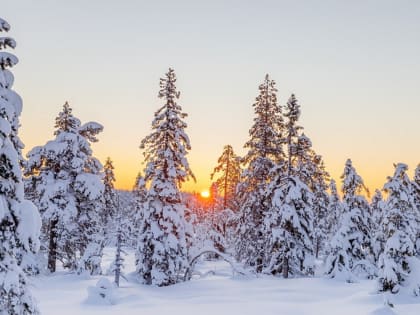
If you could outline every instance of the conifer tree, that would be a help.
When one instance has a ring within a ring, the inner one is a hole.
[[[141,172],[139,172],[135,180],[135,183],[132,190],[133,197],[132,202],[131,208],[134,209],[134,219],[131,223],[127,221],[128,230],[129,228],[129,233],[128,242],[137,247],[138,235],[141,224],[144,217],[145,212],[145,208],[147,205],[146,200],[147,202],[147,191],[145,178],[143,177]]]
[[[220,177],[215,182],[220,191],[218,192],[223,192],[223,205],[224,209],[229,208],[233,210],[237,210],[236,190],[239,183],[240,177],[241,172],[240,161],[239,157],[235,154],[231,145],[226,145],[223,150],[222,154],[218,160],[218,165],[214,169],[211,175],[212,180],[217,173],[221,173]]]
[[[388,193],[385,215],[383,222],[383,226],[386,239],[385,249],[379,260],[379,291],[383,292],[398,293],[402,286],[410,284],[414,294],[419,295],[420,282],[417,275],[412,275],[412,267],[419,267],[419,262],[415,255],[415,244],[418,228],[419,228],[417,223],[418,215],[414,200],[410,181],[406,173],[407,169],[407,165],[400,163],[395,166],[395,172],[393,177],[388,177],[388,181],[383,188]]]
[[[104,176],[103,180],[104,186],[104,211],[102,217],[102,225],[107,228],[110,228],[109,225],[114,217],[117,209],[117,203],[116,205],[117,195],[114,187],[115,177],[114,172],[114,168],[112,160],[108,157],[103,167],[104,171]]]
[[[17,64],[18,60],[13,54],[2,50],[9,48],[15,48],[16,44],[11,37],[0,37],[0,158],[1,162],[0,171],[0,314],[9,315],[26,315],[39,313],[28,287],[26,276],[21,267],[21,259],[31,253],[36,253],[39,247],[38,241],[40,225],[39,213],[32,203],[24,199],[24,189],[22,180],[20,150],[23,146],[18,137],[19,117],[22,110],[22,101],[18,94],[12,90],[14,78],[9,68]],[[4,20],[0,18],[0,32],[8,32],[11,26]]]
[[[420,217],[420,214],[420,164],[418,164],[415,170],[413,180],[412,182],[413,188],[414,201],[418,212]],[[417,235],[417,240],[415,244],[417,255],[418,256],[420,256],[420,228]],[[420,218],[419,219],[418,223],[420,227]]]
[[[56,119],[54,139],[41,146],[33,148],[28,154],[28,160],[25,171],[33,192],[31,195],[37,197],[34,201],[39,207],[43,221],[43,240],[48,250],[48,268],[50,272],[55,272],[57,259],[64,261],[65,267],[81,272],[87,270],[94,274],[100,273],[100,259],[102,236],[100,232],[100,214],[103,210],[103,186],[100,172],[102,165],[92,154],[90,143],[97,141],[96,136],[103,128],[100,124],[90,122],[82,125],[79,119],[74,116],[68,103],[65,103],[62,110]]]
[[[328,234],[327,212],[329,200],[329,197],[327,192],[328,186],[329,175],[325,168],[322,156],[316,154],[312,147],[312,141],[303,133],[298,137],[295,145],[296,155],[297,156],[293,157],[293,152],[289,152],[292,156],[291,164],[294,165],[296,174],[307,186],[313,194],[312,207],[314,218],[312,236],[314,243],[314,252],[317,259],[319,254],[324,248],[323,244],[324,244]],[[298,126],[298,130],[303,129],[303,127]]]
[[[118,225],[116,235],[116,247],[115,258],[111,268],[113,268],[111,270],[114,274],[114,280],[115,284],[119,287],[120,283],[120,279],[123,267],[124,267],[124,259],[122,255],[123,253],[122,249],[123,237],[123,229],[121,225]],[[119,223],[121,222],[116,221]]]
[[[128,234],[129,230],[128,225],[128,221],[123,219],[124,213],[122,210],[122,206],[119,198],[116,196],[115,203],[115,207],[113,212],[114,216],[115,222],[117,226],[115,233],[116,243],[116,247],[115,256],[110,268],[110,270],[114,275],[114,280],[115,284],[119,287],[120,283],[120,278],[123,277],[124,262],[125,260],[123,256],[127,253],[123,250],[124,240],[126,240],[131,236]]]
[[[420,164],[418,164],[415,170],[414,174],[413,183],[412,181],[414,188],[414,195],[416,206],[419,212],[420,212]]]
[[[185,132],[187,125],[183,120],[187,115],[177,103],[180,94],[175,87],[176,77],[173,69],[169,69],[165,76],[160,82],[159,98],[164,99],[164,105],[155,113],[155,117],[152,123],[152,133],[142,140],[141,147],[144,151],[146,164],[145,177],[146,182],[150,182],[145,209],[139,233],[137,271],[144,284],[152,284],[160,286],[165,286],[177,283],[189,265],[186,232],[185,207],[183,203],[179,189],[182,183],[190,177],[194,178],[186,157],[187,153],[191,148],[188,136]]]
[[[78,266],[78,273],[88,272],[92,275],[98,275],[102,273],[101,267],[101,263],[105,239],[104,237],[106,228],[103,224],[101,219],[104,215],[104,184],[101,179],[103,178],[103,167],[99,160],[94,158],[90,149],[87,156],[84,168],[80,174],[76,177],[75,188],[78,212],[78,219],[77,221],[81,236],[79,239],[79,249],[81,256]],[[96,135],[104,130],[102,126],[94,122],[90,122],[81,126],[78,131],[85,141],[94,142],[98,141]]]
[[[385,205],[381,191],[378,189],[376,189],[371,201],[370,210],[370,214],[372,219],[371,222],[372,228],[371,226],[372,242],[372,248],[375,261],[378,261],[379,256],[383,251],[385,246],[386,238],[384,229],[382,223],[384,219],[385,211]]]
[[[375,271],[371,239],[371,232],[369,228],[369,206],[365,197],[360,194],[364,191],[368,192],[362,179],[357,173],[350,159],[347,159],[343,175],[341,177],[343,181],[342,189],[343,195],[343,208],[344,212],[340,222],[340,227],[331,241],[329,253],[326,264],[326,274],[330,277],[337,277],[347,281],[353,281],[355,277],[371,277],[375,275]]]
[[[329,186],[330,192],[329,198],[327,215],[328,231],[328,240],[330,240],[337,231],[339,227],[341,217],[343,213],[343,208],[337,189],[335,179],[331,179]]]
[[[217,211],[221,210],[225,208],[223,205],[224,203],[224,199],[222,204],[221,197],[219,194],[219,190],[218,185],[215,181],[211,185],[209,190],[210,194],[210,198],[209,203],[210,201],[211,208]]]
[[[279,172],[275,179],[270,186],[268,192],[272,200],[272,205],[266,217],[266,227],[270,235],[267,252],[268,265],[265,271],[275,275],[282,274],[285,279],[291,275],[313,275],[314,268],[313,245],[312,235],[314,215],[312,211],[314,196],[307,185],[303,180],[306,162],[303,157],[310,145],[299,142],[303,138],[298,136],[302,127],[297,124],[300,116],[300,107],[294,95],[292,95],[287,104],[284,116],[287,117],[286,132],[288,159],[285,167],[287,174]],[[277,169],[281,168],[280,164]]]
[[[378,229],[383,219],[384,213],[384,203],[383,196],[380,190],[376,189],[371,201],[371,205],[370,209],[372,220],[372,225],[375,230]]]
[[[271,180],[273,167],[284,159],[284,153],[282,147],[282,134],[284,127],[281,109],[277,102],[277,91],[274,80],[271,80],[267,74],[264,81],[259,87],[259,95],[253,105],[255,114],[254,123],[249,132],[250,138],[244,147],[249,150],[242,161],[245,167],[241,177],[241,182],[238,188],[238,199],[240,203],[240,208],[237,223],[237,238],[235,246],[237,258],[245,263],[246,266],[250,266],[257,272],[261,272],[264,266],[265,246],[267,237],[265,234],[264,222],[265,214],[271,205],[271,201],[267,199],[266,192],[267,186]]]
[[[312,208],[314,213],[314,229],[313,233],[314,245],[314,249],[315,257],[318,258],[320,254],[324,254],[326,249],[326,242],[329,238],[329,225],[328,218],[329,200],[329,196],[327,191],[328,185],[322,173],[317,173],[319,174],[314,174],[315,184],[311,190],[313,194],[313,204]]]

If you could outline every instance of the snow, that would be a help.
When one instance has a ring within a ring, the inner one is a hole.
[[[0,52],[0,64],[8,66],[12,66],[17,64],[18,62],[18,58],[12,54],[7,52]]]
[[[39,239],[41,227],[41,218],[38,210],[32,202],[27,200],[24,200],[20,203],[18,211],[18,216],[21,218],[17,227],[17,231],[20,241],[24,247],[28,252],[31,251],[37,252],[39,248]]]
[[[376,280],[365,280],[351,284],[323,278],[312,278],[282,279],[266,276],[233,277],[230,265],[222,261],[211,261],[197,264],[197,268],[202,276],[194,276],[191,281],[167,287],[148,286],[137,283],[132,275],[128,277],[129,282],[122,280],[120,289],[115,289],[113,304],[99,302],[95,303],[88,299],[87,288],[95,286],[102,277],[86,278],[60,271],[53,275],[37,277],[33,279],[33,291],[43,315],[78,315],[115,314],[133,315],[180,314],[185,315],[230,314],[253,315],[257,314],[290,315],[300,314],[323,315],[385,315],[392,314],[417,315],[420,301],[414,298],[394,298],[395,308],[391,309],[384,305],[383,295],[375,293]],[[112,263],[115,248],[106,248],[104,254],[103,268],[107,268]],[[130,272],[134,271],[134,252],[128,252],[126,270]],[[112,275],[108,279],[112,282]]]
[[[98,281],[95,286],[88,287],[88,298],[86,303],[95,304],[115,304],[115,293],[116,285],[106,278],[102,277]]]

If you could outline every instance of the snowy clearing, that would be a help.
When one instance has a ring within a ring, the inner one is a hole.
[[[380,315],[393,314],[383,308],[383,296],[374,293],[375,281],[364,281],[352,284],[321,278],[290,279],[286,280],[269,277],[232,277],[231,267],[226,262],[212,261],[198,265],[198,270],[204,274],[209,271],[214,271],[214,274],[209,274],[200,278],[196,277],[192,281],[162,288],[140,285],[134,282],[122,280],[121,286],[116,293],[115,305],[93,304],[87,300],[89,287],[95,286],[100,277],[83,277],[61,271],[52,276],[44,276],[34,279],[33,292],[38,300],[40,309],[44,315],[120,314],[125,315],[137,314],[152,315],[169,313],[186,315],[193,314],[242,314],[274,314],[278,315],[313,314],[327,315],[364,314]],[[394,312],[403,315],[418,314],[420,308],[419,301],[414,298],[397,305]],[[114,254],[114,249],[106,248],[103,263],[104,271],[108,268]],[[126,259],[127,273],[132,272],[134,268],[134,254],[130,252]],[[111,275],[108,280],[113,280]]]

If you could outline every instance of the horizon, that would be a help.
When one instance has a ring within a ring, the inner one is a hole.
[[[372,194],[376,188],[381,189],[387,177],[393,174],[393,163],[407,163],[411,178],[420,158],[419,134],[420,98],[418,91],[420,67],[419,19],[420,4],[413,0],[399,6],[389,1],[356,2],[358,5],[331,3],[316,4],[306,1],[287,5],[283,2],[266,1],[266,7],[246,1],[241,6],[219,1],[198,5],[190,1],[162,4],[126,0],[123,6],[107,1],[56,3],[46,0],[31,2],[6,0],[3,17],[12,25],[9,35],[18,42],[14,52],[20,61],[13,71],[16,83],[14,89],[24,99],[20,136],[26,147],[24,153],[36,146],[45,144],[53,135],[54,120],[66,99],[81,122],[95,121],[104,125],[104,132],[99,135],[99,142],[93,145],[94,154],[103,164],[109,155],[114,162],[118,189],[131,190],[137,173],[143,168],[140,142],[149,133],[153,114],[161,104],[158,98],[159,80],[170,66],[174,68],[178,79],[177,86],[182,95],[178,103],[188,115],[186,119],[192,149],[187,157],[198,182],[182,185],[182,191],[199,192],[210,188],[210,175],[225,144],[231,144],[238,155],[242,156],[254,115],[253,103],[266,73],[277,82],[279,104],[284,105],[291,93],[295,93],[302,110],[301,123],[305,133],[312,141],[315,151],[323,157],[327,170],[340,188],[340,178],[346,159],[350,158]],[[161,20],[172,24],[173,35],[159,24]]]

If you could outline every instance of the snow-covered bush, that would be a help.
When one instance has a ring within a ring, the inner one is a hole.
[[[88,294],[87,303],[92,304],[109,304],[111,305],[116,304],[116,284],[111,282],[107,278],[101,277],[98,281],[95,286],[88,287]]]

